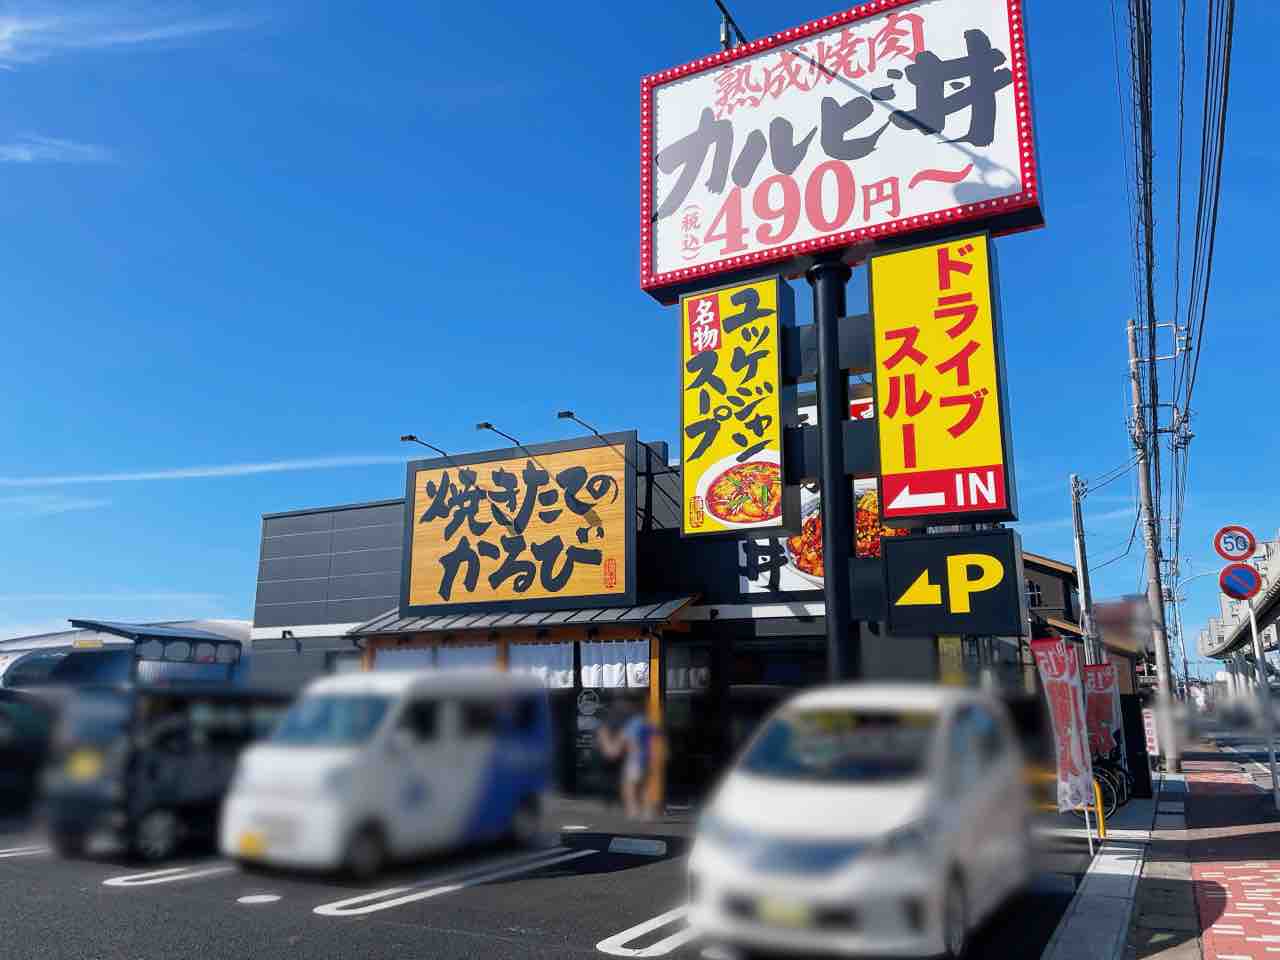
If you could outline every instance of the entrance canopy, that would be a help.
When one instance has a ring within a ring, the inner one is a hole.
[[[478,631],[543,629],[553,627],[650,625],[670,621],[686,606],[694,600],[694,595],[625,607],[586,609],[573,609],[519,613],[471,614],[420,617],[401,617],[397,607],[349,631],[348,635],[357,639],[378,636],[446,631]]]

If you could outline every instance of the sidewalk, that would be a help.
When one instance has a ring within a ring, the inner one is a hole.
[[[1157,957],[1161,960],[1237,960],[1280,957],[1280,918],[1272,913],[1280,904],[1280,821],[1271,802],[1269,776],[1263,789],[1245,757],[1212,743],[1193,744],[1184,756],[1185,794],[1176,797],[1166,783],[1136,890],[1135,902],[1125,958]]]
[[[1110,960],[1121,956],[1129,927],[1144,859],[1144,851],[1158,815],[1156,799],[1140,799],[1134,798],[1107,823],[1108,838],[1098,849],[1075,895],[1042,954],[1042,960]],[[1157,780],[1152,786],[1158,791],[1160,784]]]

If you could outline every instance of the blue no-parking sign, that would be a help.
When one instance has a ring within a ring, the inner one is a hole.
[[[1222,592],[1232,599],[1239,600],[1248,600],[1257,594],[1261,588],[1262,580],[1260,573],[1253,567],[1246,563],[1236,562],[1225,565],[1220,574],[1219,581]]]

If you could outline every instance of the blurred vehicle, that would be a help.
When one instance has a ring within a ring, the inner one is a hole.
[[[269,733],[291,701],[287,695],[223,688],[124,686],[80,688],[64,704],[43,782],[42,808],[54,848],[67,857],[81,854],[91,837],[104,836],[127,845],[132,853],[152,862],[168,858],[188,839],[215,837],[220,804],[232,778],[239,753],[248,743]]]
[[[538,679],[491,671],[460,670],[443,672],[374,672],[325,677],[310,684],[270,740],[244,753],[224,807],[221,832],[222,853],[238,860],[307,868],[342,869],[361,879],[377,875],[389,860],[504,838],[527,843],[539,829],[542,797],[552,778],[552,736],[546,692]]]
[[[971,931],[1025,884],[1030,874],[1029,806],[1015,730],[1003,705],[979,691],[911,685],[862,685],[823,688],[796,696],[770,717],[717,789],[700,822],[689,864],[689,921],[707,938],[738,948],[811,953],[961,956]]]
[[[221,683],[239,685],[247,674],[248,660],[241,640],[206,630],[167,624],[130,624],[72,619],[75,630],[5,642],[0,649],[0,688],[32,689],[46,687],[73,687],[131,683],[159,683],[209,685]]]
[[[30,693],[0,689],[0,812],[11,814],[28,812],[37,796],[40,776],[47,755],[57,709],[51,699]]]

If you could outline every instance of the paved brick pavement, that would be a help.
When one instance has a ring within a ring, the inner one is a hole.
[[[1280,957],[1280,821],[1271,805],[1271,797],[1238,762],[1224,760],[1230,755],[1205,753],[1187,762],[1188,802],[1187,851],[1204,960],[1260,960]]]

